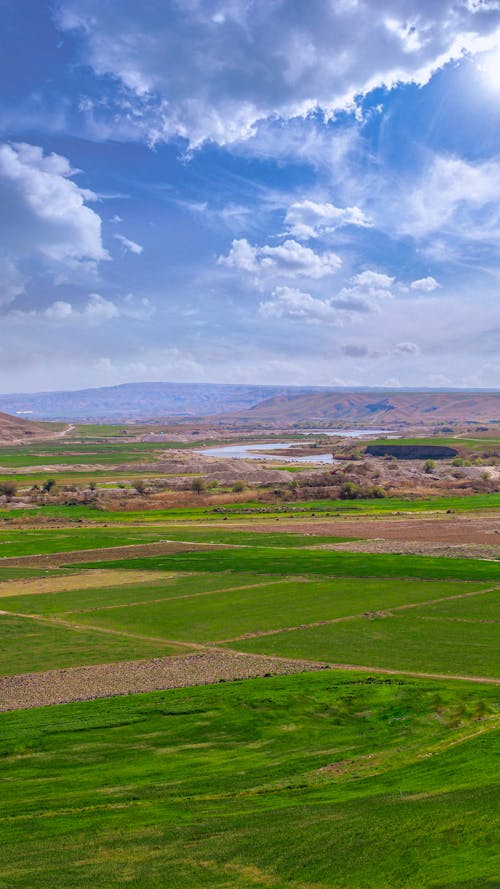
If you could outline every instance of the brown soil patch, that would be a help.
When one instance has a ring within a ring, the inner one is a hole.
[[[0,598],[15,596],[62,592],[74,590],[80,590],[140,583],[145,582],[153,582],[157,580],[166,580],[171,576],[161,572],[122,570],[124,571],[95,569],[69,575],[12,580],[0,583]]]
[[[473,518],[457,516],[453,518],[437,516],[432,519],[415,516],[410,517],[374,518],[338,518],[327,520],[321,517],[305,519],[296,518],[292,520],[285,516],[279,520],[279,527],[275,520],[254,522],[250,524],[235,524],[217,525],[227,529],[252,531],[266,533],[281,531],[287,531],[304,534],[356,537],[366,539],[381,538],[388,540],[428,541],[432,543],[500,545],[500,516]]]
[[[328,544],[316,547],[318,549],[338,550],[368,553],[383,553],[429,555],[446,557],[500,560],[500,541],[497,547],[478,544],[448,544],[437,542],[422,541],[374,539],[348,542],[341,544]]]
[[[0,711],[29,708],[75,701],[91,700],[96,698],[205,684],[270,675],[291,674],[328,668],[323,664],[254,655],[217,651],[208,651],[202,653],[82,667],[25,674],[0,678]]]

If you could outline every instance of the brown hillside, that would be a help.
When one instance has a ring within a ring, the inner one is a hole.
[[[0,444],[5,443],[28,440],[35,437],[49,437],[50,435],[45,425],[0,412]]]
[[[454,392],[339,392],[304,394],[293,396],[284,395],[265,400],[251,409],[230,416],[253,424],[260,422],[277,426],[299,422],[336,421],[386,427],[396,423],[425,424],[432,425],[443,422],[455,423],[500,421],[500,393],[458,391]]]

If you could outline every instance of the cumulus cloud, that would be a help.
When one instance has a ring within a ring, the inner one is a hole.
[[[73,180],[76,173],[66,158],[57,154],[46,155],[41,147],[24,143],[0,144],[0,267],[2,283],[0,287],[0,303],[10,303],[24,291],[25,279],[22,268],[24,262],[38,262],[58,275],[94,271],[98,262],[109,257],[102,244],[100,216],[87,204],[97,199],[94,193],[77,185]]]
[[[285,220],[288,230],[294,237],[300,240],[306,240],[330,233],[341,227],[352,226],[367,228],[371,227],[373,223],[358,206],[340,208],[330,203],[320,203],[310,200],[304,200],[290,205],[286,213]]]
[[[394,347],[393,354],[400,356],[417,356],[420,352],[419,346],[412,342],[401,342]]]
[[[3,212],[0,219],[2,247],[19,255],[37,253],[51,260],[69,265],[82,261],[97,262],[109,257],[101,241],[101,218],[86,204],[98,199],[92,191],[80,187],[72,180],[78,171],[72,169],[66,158],[56,154],[45,155],[41,147],[22,143],[0,145],[0,196]]]
[[[143,252],[143,246],[134,241],[129,239],[123,235],[119,234],[115,234],[114,237],[117,240],[122,244],[126,251],[130,252],[136,255],[141,255]]]
[[[415,280],[409,285],[412,290],[423,292],[431,292],[435,290],[440,287],[440,285],[433,276],[428,276],[423,278]]]
[[[326,321],[340,324],[378,310],[383,300],[392,297],[391,289],[394,279],[386,275],[372,271],[367,271],[353,277],[336,295],[327,297],[306,292],[287,286],[279,286],[275,288],[270,299],[260,302],[259,314],[267,318],[278,318],[287,317],[313,322]]]
[[[490,2],[434,2],[427,0],[390,0],[325,3],[319,0],[307,3],[230,0],[194,0],[182,4],[175,0],[139,5],[133,0],[61,0],[57,20],[61,29],[77,31],[82,39],[85,59],[97,75],[111,75],[122,86],[122,94],[116,96],[112,119],[140,131],[150,142],[182,136],[194,147],[209,139],[223,145],[250,138],[261,121],[275,117],[290,119],[319,111],[328,118],[341,109],[354,108],[357,97],[378,87],[406,83],[425,84],[436,70],[465,53],[485,50],[494,44],[496,30],[500,27],[500,10]]]
[[[259,312],[262,317],[269,318],[291,317],[305,320],[309,322],[328,321],[337,321],[339,317],[338,312],[332,305],[330,301],[321,299],[313,296],[309,293],[285,286],[280,286],[274,290],[271,299],[260,303]]]
[[[342,266],[342,260],[336,253],[329,251],[318,253],[292,239],[285,240],[282,244],[275,246],[266,245],[262,246],[253,246],[245,239],[237,239],[233,241],[228,255],[219,257],[218,261],[221,265],[248,273],[269,274],[283,277],[296,276],[318,279],[335,273]]]
[[[91,293],[84,307],[78,308],[66,301],[55,301],[44,310],[42,315],[45,320],[56,323],[76,322],[91,325],[98,325],[120,317],[126,317],[138,320],[147,320],[152,314],[154,310],[149,300],[145,297],[139,300],[135,299],[132,294],[128,294],[121,302],[115,302],[105,298],[97,293]]]

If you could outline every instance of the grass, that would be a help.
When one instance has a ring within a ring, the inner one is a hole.
[[[3,613],[0,617],[0,675],[12,675],[20,673],[124,660],[162,656],[178,652],[174,647],[160,641],[137,639],[102,633],[97,631],[75,629],[54,623],[50,624],[36,619]]]
[[[411,611],[370,619],[362,618],[343,623],[332,624],[230,643],[231,647],[251,652],[345,664],[350,664],[413,672],[486,677],[500,677],[500,653],[497,627],[491,624],[455,622],[450,620],[430,620],[425,618],[426,609],[422,608],[418,614]]]
[[[106,889],[126,885],[139,889],[208,889],[249,889],[257,886],[282,889],[487,889],[498,886],[494,823],[498,802],[492,722],[496,690],[457,683],[431,683],[328,672],[233,683],[2,714],[0,744],[2,889],[43,889],[83,887]]]
[[[460,594],[470,589],[474,585],[403,581],[395,582],[388,591],[386,585],[374,580],[342,579],[326,582],[283,581],[267,584],[261,576],[261,585],[238,589],[236,577],[225,585],[230,587],[229,591],[185,599],[168,600],[113,608],[95,609],[84,614],[66,615],[67,620],[76,620],[89,626],[97,626],[186,641],[209,642],[233,638],[243,634],[259,632],[362,613],[367,609],[376,609]],[[199,577],[198,584],[205,591],[204,581]],[[214,590],[219,588],[218,580],[212,580]],[[129,591],[128,598],[133,603],[134,591]],[[314,661],[315,657],[310,651],[306,658]],[[44,607],[45,595],[38,606]]]
[[[132,603],[151,602],[156,608],[156,600],[167,600],[171,598],[191,596],[238,586],[251,586],[264,583],[263,577],[257,575],[229,574],[208,576],[204,575],[166,575],[161,581],[155,580],[138,583],[121,583],[113,585],[109,578],[111,572],[107,572],[108,583],[98,588],[76,588],[53,593],[19,594],[0,598],[2,610],[27,614],[72,616],[76,622],[87,622],[87,612],[97,609],[120,605],[128,608]],[[158,623],[154,632],[155,636],[161,635]]]
[[[491,511],[500,509],[500,493],[461,496],[433,497],[425,499],[413,498],[392,498],[348,501],[344,500],[294,501],[281,504],[253,501],[215,506],[182,507],[165,510],[117,511],[98,510],[91,506],[49,505],[37,508],[16,509],[14,513],[7,509],[0,510],[0,518],[9,521],[43,517],[59,519],[68,522],[84,519],[96,522],[110,522],[127,524],[146,523],[169,523],[211,521],[224,519],[249,523],[291,516],[302,519],[317,518],[334,518],[339,515],[370,516],[385,516],[393,514],[433,513]]]
[[[138,528],[130,529],[110,529],[98,527],[91,528],[37,529],[19,529],[0,530],[0,553],[2,557],[20,557],[28,555],[34,555],[76,551],[152,543],[165,539],[165,533],[161,530]]]
[[[119,559],[106,563],[106,567],[175,571],[218,572],[230,570],[285,576],[296,575],[345,576],[397,578],[447,579],[500,582],[500,562],[495,561],[395,554],[371,554],[336,551],[254,547],[180,553],[141,558]],[[84,567],[103,568],[103,563],[87,563]]]

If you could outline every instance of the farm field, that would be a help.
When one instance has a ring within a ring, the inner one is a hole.
[[[352,501],[301,499],[285,504],[246,499],[230,502],[119,511],[46,501],[34,508],[4,508],[0,514],[0,832],[2,855],[0,889],[101,887],[254,889],[471,889],[498,886],[492,827],[498,798],[494,765],[500,678],[498,617],[500,592],[499,494],[464,497]],[[350,552],[349,544],[397,541],[400,552]],[[488,552],[488,558],[460,557],[467,540]],[[446,550],[446,558],[425,549],[438,539]],[[420,553],[405,552],[405,540],[419,541]]]
[[[101,889],[118,886],[247,889],[258,886],[280,889],[369,887],[373,889],[472,889],[498,886],[494,825],[498,802],[495,766],[495,689],[464,684],[326,672],[299,676],[259,679],[3,714],[0,749],[2,868],[1,885],[10,889],[92,886]]]

